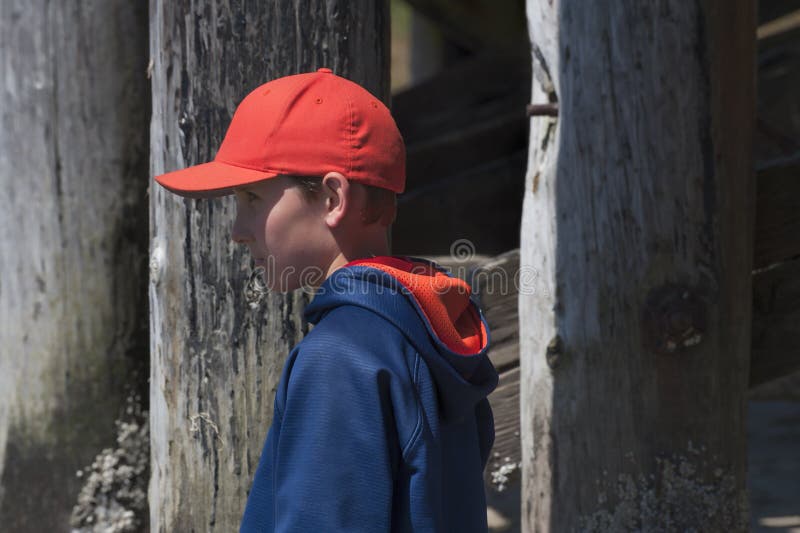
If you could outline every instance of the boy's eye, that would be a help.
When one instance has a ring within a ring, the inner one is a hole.
[[[258,195],[257,195],[250,191],[245,191],[245,199],[249,202],[255,201],[255,200],[259,198]]]

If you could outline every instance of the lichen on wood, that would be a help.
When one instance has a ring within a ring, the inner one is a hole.
[[[739,490],[735,476],[724,466],[708,468],[706,451],[693,449],[690,445],[688,454],[682,454],[656,459],[655,474],[634,476],[629,474],[619,474],[615,480],[599,479],[595,480],[598,490],[598,510],[593,513],[579,517],[579,530],[588,533],[636,531],[650,533],[718,531],[734,532],[747,531],[748,517],[748,504],[746,491]],[[713,471],[712,479],[705,479],[701,473]],[[612,498],[616,503],[608,508],[605,504]]]
[[[73,533],[137,533],[148,530],[147,488],[149,477],[149,436],[148,413],[141,408],[140,398],[129,396],[125,418],[116,420],[117,434],[117,447],[104,449],[87,468],[76,474],[85,480],[70,520]]]

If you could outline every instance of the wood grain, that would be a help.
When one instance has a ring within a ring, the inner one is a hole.
[[[262,293],[250,273],[250,258],[230,241],[229,231],[235,214],[232,200],[197,201],[178,198],[153,185],[151,189],[151,388],[152,476],[150,485],[151,531],[236,531],[272,416],[274,393],[286,355],[307,329],[301,314],[308,297],[300,291],[287,295]],[[151,1],[150,27],[153,74],[152,175],[213,159],[237,104],[252,88],[277,77],[326,67],[361,84],[387,102],[388,98],[388,2],[319,0],[301,5],[292,1],[246,2],[238,0]]]
[[[0,130],[0,256],[0,530],[68,532],[70,514],[82,482],[75,472],[89,465],[101,449],[115,445],[114,420],[123,414],[126,394],[146,394],[147,322],[146,277],[147,253],[147,133],[149,110],[147,73],[147,4],[122,0],[48,1],[7,0],[0,9],[0,115],[3,121]]]
[[[573,0],[527,1],[534,65],[532,103],[559,103],[558,118],[532,117],[520,247],[520,266],[538,274],[520,298],[520,355],[523,531],[546,531],[646,529],[670,519],[673,529],[744,530],[748,522],[746,509],[744,412],[749,370],[755,184],[752,153],[755,109],[755,6],[752,1],[653,4],[619,1],[592,4]],[[703,333],[673,341],[673,329]],[[668,484],[682,488],[671,494],[660,490]],[[651,317],[650,327],[642,328],[643,316]],[[666,350],[653,351],[660,337]]]
[[[503,280],[518,280],[519,250],[512,250],[497,257],[483,258],[468,265],[474,293],[478,298],[490,327],[492,343],[489,355],[497,369],[501,372],[500,383],[490,398],[497,428],[494,449],[502,459],[509,455],[511,463],[520,461],[519,394],[512,389],[519,388],[519,320],[517,304],[519,296],[516,283],[510,285],[510,293],[506,292]],[[753,273],[753,306],[752,347],[750,360],[749,387],[751,391],[768,382],[791,375],[800,369],[800,331],[797,327],[800,319],[800,261],[792,260]],[[782,396],[774,391],[769,398],[789,400],[795,397],[799,391],[788,391]]]

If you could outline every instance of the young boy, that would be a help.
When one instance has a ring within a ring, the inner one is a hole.
[[[257,88],[240,103],[214,161],[155,177],[161,185],[182,196],[201,197],[235,194],[238,211],[231,238],[247,246],[271,290],[288,291],[304,286],[315,288],[315,297],[305,310],[305,318],[316,327],[289,353],[274,400],[274,414],[241,523],[242,532],[432,531],[461,533],[488,530],[482,473],[494,439],[493,416],[486,397],[497,385],[497,374],[487,355],[489,331],[481,312],[470,298],[470,287],[433,263],[421,259],[389,255],[388,230],[395,216],[395,195],[405,187],[405,147],[388,109],[365,89],[323,68],[316,72],[279,78]]]

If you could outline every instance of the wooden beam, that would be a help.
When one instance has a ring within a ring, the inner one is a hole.
[[[750,388],[766,382],[788,375],[800,369],[800,280],[800,257],[754,273],[753,284],[753,325],[752,336],[753,340],[750,371]]]
[[[503,56],[491,53],[483,53],[448,68],[429,80],[394,95],[392,102],[392,112],[408,147],[442,137],[456,131],[472,127],[480,123],[492,121],[504,116],[516,114],[524,118],[530,92],[531,68],[529,61],[515,57]]]
[[[757,25],[760,26],[768,23],[796,10],[800,9],[800,0],[758,0],[757,15],[758,20]]]
[[[788,374],[800,369],[800,320],[800,257],[796,259],[753,272],[753,335],[750,378],[751,387]],[[519,250],[512,250],[495,257],[491,257],[469,265],[468,278],[480,303],[490,327],[492,344],[490,356],[496,368],[502,372],[518,365],[519,353],[518,296],[517,287],[519,283]]]
[[[260,291],[257,272],[248,280],[250,257],[230,240],[230,228],[236,213],[231,198],[197,201],[178,198],[158,186],[150,189],[152,259],[150,264],[151,362],[150,404],[152,469],[149,494],[152,503],[150,531],[183,531],[226,532],[237,530],[272,418],[274,394],[287,354],[309,329],[302,316],[309,296],[305,290],[286,293]],[[155,174],[207,160],[218,148],[236,105],[249,91],[270,79],[324,67],[359,83],[387,104],[389,95],[388,2],[344,2],[325,0],[305,5],[286,0],[229,3],[215,0],[155,0],[150,3],[150,40],[153,57],[153,121],[151,131],[151,171]]]
[[[503,372],[519,365],[519,321],[518,314],[519,250],[515,249],[488,260],[476,266],[471,275],[470,281],[475,295],[479,300],[490,329],[491,340],[490,357],[498,371]]]
[[[462,127],[455,127],[436,138],[409,145],[407,149],[407,196],[411,196],[439,181],[463,174],[491,162],[506,159],[522,150],[527,151],[528,121],[520,108],[507,110],[505,114]],[[524,168],[520,172],[520,183],[523,178]],[[517,209],[521,211],[521,204],[517,203]]]
[[[800,10],[797,10],[784,15],[767,23],[760,25],[757,29],[757,38],[760,40],[772,37],[800,28]]]
[[[789,162],[764,169],[757,173],[756,187],[757,189],[754,246],[754,268],[759,269],[800,256],[800,182],[800,164]]]
[[[115,419],[122,416],[124,422],[142,422],[130,410],[126,416],[126,396],[147,397],[147,362],[147,183],[151,85],[145,76],[148,54],[147,3],[121,0],[45,2],[38,0],[3,0],[0,9],[0,77],[2,88],[0,143],[0,385],[0,530],[8,532],[147,530],[147,502],[138,497],[148,481],[136,476],[136,456],[127,455],[119,464],[103,463],[103,496],[90,466],[103,449],[116,444]],[[125,441],[148,445],[136,435]]]
[[[459,46],[474,51],[486,48],[491,48],[504,51],[525,49],[527,36],[524,12],[524,3],[518,0],[499,2],[492,0],[406,0],[409,4],[441,28],[444,35]]]
[[[420,254],[446,254],[455,241],[468,239],[477,253],[493,255],[518,246],[518,235],[521,212],[521,190],[523,185],[527,151],[528,121],[524,113],[530,90],[530,62],[489,54],[483,54],[446,70],[427,82],[396,95],[393,102],[393,112],[407,145],[407,191],[398,198],[399,216],[393,228],[392,244],[395,253]]]
[[[468,264],[468,275],[474,294],[478,298],[490,327],[492,344],[490,356],[495,366],[501,373],[500,383],[490,399],[497,426],[495,448],[501,458],[510,457],[509,462],[520,461],[518,391],[513,390],[519,387],[519,330],[517,304],[518,294],[516,288],[519,282],[519,250],[512,250],[499,256]],[[753,273],[753,317],[752,350],[750,365],[750,389],[800,370],[800,294],[800,258]],[[457,263],[449,263],[455,271]],[[511,288],[507,293],[505,287]]]
[[[759,40],[757,62],[757,113],[758,123],[756,132],[755,147],[756,170],[760,171],[767,166],[773,166],[771,162],[789,158],[800,151],[800,109],[797,105],[797,96],[800,92],[800,32],[794,31],[772,34],[772,37]],[[795,17],[800,11],[800,0],[760,0],[759,5],[759,13],[767,22],[760,27],[765,29],[775,22]]]
[[[526,152],[523,148],[512,156],[485,163],[469,171],[434,182],[430,185],[409,191],[398,199],[399,213],[393,228],[392,246],[395,253],[418,255],[423,254],[446,254],[460,243],[464,243],[473,253],[496,254],[517,244],[520,219],[519,200],[523,183]]]
[[[492,449],[492,454],[489,465],[496,469],[504,464],[517,464],[521,461],[520,440],[519,394],[519,379],[520,375],[519,366],[514,366],[501,373],[497,387],[491,394],[489,398],[493,413],[495,429],[495,442]]]

